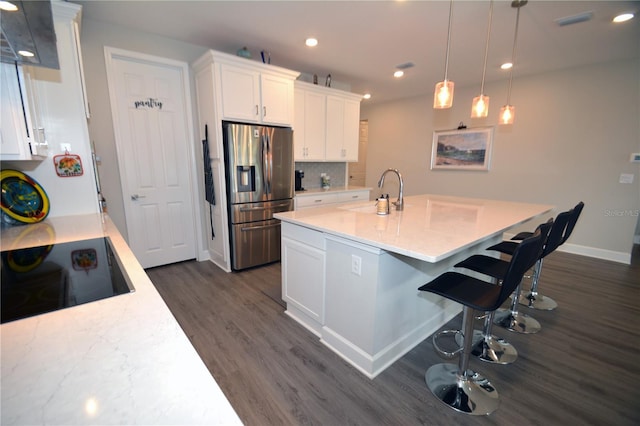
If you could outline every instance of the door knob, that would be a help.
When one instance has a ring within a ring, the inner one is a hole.
[[[139,199],[140,198],[145,198],[145,196],[141,196],[137,194],[133,194],[132,196],[131,194],[131,199],[134,200],[134,201]]]

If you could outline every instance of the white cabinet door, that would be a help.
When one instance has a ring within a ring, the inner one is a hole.
[[[222,90],[222,112],[223,118],[227,119],[266,124],[272,124],[286,126],[291,126],[293,121],[293,81],[276,75],[261,73],[257,70],[222,63],[220,67]]]
[[[31,140],[31,133],[30,112],[27,105],[22,102],[28,99],[24,84],[22,69],[14,64],[0,63],[1,81],[0,96],[1,94],[0,160],[32,160],[36,150],[32,150]]]
[[[343,152],[344,154],[343,161],[353,162],[358,161],[359,139],[360,104],[360,102],[354,100],[349,99],[345,100],[344,113],[344,125]]]
[[[291,126],[293,122],[293,80],[274,75],[262,73],[260,78],[261,88],[261,119],[263,123],[287,126]]]
[[[282,236],[282,278],[283,282],[282,297],[287,304],[292,304],[299,310],[320,324],[324,324],[325,272],[325,251]]]
[[[331,161],[345,161],[343,149],[344,139],[345,113],[345,99],[337,96],[327,96],[326,129],[326,160]]]
[[[327,119],[326,126],[327,130],[326,161],[357,161],[358,157],[359,135],[359,127],[360,105],[359,101],[337,96],[327,96]]]
[[[326,104],[326,96],[322,94],[306,90],[296,89],[295,104],[295,125],[294,129],[295,161],[323,161],[325,158],[325,136],[326,128],[325,124]]]
[[[254,122],[260,122],[260,74],[253,70],[221,63],[220,68],[222,87],[221,93],[222,99],[222,116],[226,119]]]

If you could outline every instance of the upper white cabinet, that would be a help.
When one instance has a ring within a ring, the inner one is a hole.
[[[361,96],[356,94],[296,81],[295,86],[295,108],[294,131],[295,161],[334,161],[343,162],[358,161],[358,152],[360,107]]]
[[[279,71],[282,69],[270,70],[264,68],[263,64],[255,63],[243,58],[239,61],[235,58],[228,62],[223,58],[218,57],[219,67],[219,78],[222,115],[223,119],[287,126],[292,126],[294,111],[293,82],[298,73]]]
[[[37,95],[31,82],[28,71],[29,67],[1,62],[1,99],[0,156],[0,160],[25,160],[44,159],[47,154],[47,146],[44,136],[44,129],[40,115]]]
[[[297,82],[294,93],[295,112],[294,115],[294,157],[296,161],[325,161],[326,124],[325,116],[327,99],[325,94],[310,90],[305,90],[297,86]]]
[[[327,133],[326,156],[326,161],[358,161],[359,131],[360,107],[360,97],[356,100],[343,96],[336,96],[332,95],[327,97]]]

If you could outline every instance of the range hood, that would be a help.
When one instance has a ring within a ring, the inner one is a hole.
[[[2,62],[16,62],[28,65],[59,69],[59,65],[55,31],[50,0],[42,0],[40,1],[10,1],[18,7],[18,11],[1,11],[0,24],[2,29],[0,43]],[[27,50],[34,53],[34,57],[24,57],[18,54],[19,50]]]

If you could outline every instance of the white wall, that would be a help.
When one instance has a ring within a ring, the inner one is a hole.
[[[585,208],[571,238],[563,248],[568,251],[624,262],[629,262],[640,205],[640,166],[629,162],[630,152],[640,152],[640,60],[603,64],[528,77],[514,77],[511,101],[516,107],[516,120],[512,126],[496,126],[490,172],[430,170],[433,131],[456,128],[461,120],[469,127],[496,125],[499,110],[506,100],[507,81],[487,84],[484,91],[491,97],[490,114],[486,119],[469,119],[471,102],[480,87],[456,88],[453,109],[436,111],[432,107],[432,94],[399,101],[374,105],[362,104],[361,118],[369,120],[369,141],[367,163],[367,186],[375,186],[381,172],[388,167],[398,168],[404,175],[405,194],[435,193],[551,204],[558,206],[550,216],[572,207],[579,201],[585,201]],[[633,185],[618,183],[621,172],[635,174]],[[535,223],[518,228],[531,230]]]
[[[190,63],[208,50],[204,47],[192,45],[146,33],[138,32],[88,19],[82,22],[81,40],[82,50],[91,115],[89,122],[89,132],[95,144],[97,154],[101,159],[98,168],[103,194],[106,199],[108,214],[124,236],[128,239],[124,209],[110,105],[104,55],[104,47],[109,46]],[[191,95],[195,126],[196,111],[193,78],[192,73],[190,76],[192,91]],[[201,158],[201,144],[195,140],[197,157]],[[203,193],[199,187],[199,194]]]
[[[89,214],[99,213],[99,206],[93,167],[89,134],[87,130],[80,78],[72,22],[77,13],[76,6],[65,3],[53,3],[54,22],[57,39],[60,70],[32,66],[32,75],[45,131],[46,139],[49,145],[47,156],[44,160],[3,162],[2,169],[10,168],[22,171],[39,183],[47,194],[50,201],[49,217]],[[62,143],[70,144],[71,148],[70,153],[80,156],[84,172],[81,176],[67,177],[58,177],[53,160],[54,156],[66,153],[61,147]]]

